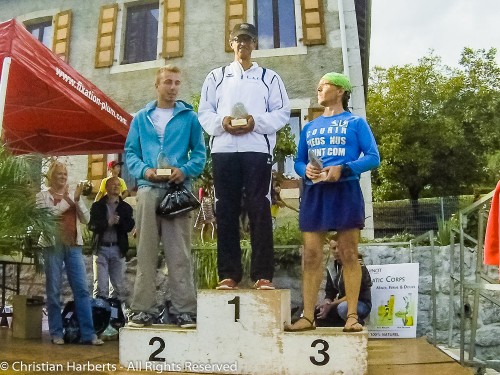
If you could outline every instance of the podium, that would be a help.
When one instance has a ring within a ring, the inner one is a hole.
[[[367,346],[368,334],[366,328],[360,333],[344,333],[341,328],[319,328],[315,330],[302,332],[284,332],[283,327],[285,322],[290,322],[290,290],[200,290],[198,296],[197,329],[183,329],[173,325],[154,325],[142,328],[124,327],[120,329],[119,344],[119,360],[121,365],[128,370],[166,372],[191,372],[196,373],[268,375],[283,374],[298,375],[311,374],[334,374],[367,375]]]

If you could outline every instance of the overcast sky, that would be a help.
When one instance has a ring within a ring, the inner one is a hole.
[[[370,60],[370,67],[377,66],[387,67],[409,63],[416,64],[418,59],[428,54],[429,49],[434,49],[436,55],[441,56],[444,63],[454,67],[458,66],[461,51],[466,47],[488,49],[492,47],[497,49],[497,61],[500,65],[500,0],[372,0],[372,14]]]

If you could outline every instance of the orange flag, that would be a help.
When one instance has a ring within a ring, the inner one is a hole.
[[[496,186],[492,201],[491,210],[490,210],[487,224],[484,248],[484,263],[487,265],[493,265],[500,266],[500,180]]]

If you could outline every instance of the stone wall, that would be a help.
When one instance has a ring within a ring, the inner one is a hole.
[[[366,264],[389,264],[415,262],[419,262],[419,301],[417,331],[417,336],[425,336],[432,342],[433,338],[432,305],[432,277],[431,246],[416,247],[411,250],[407,248],[366,245],[359,248],[364,257]],[[448,345],[450,317],[452,321],[452,342],[454,347],[458,347],[460,338],[460,314],[459,285],[458,281],[453,282],[454,287],[452,307],[453,311],[450,316],[450,289],[451,284],[450,269],[450,247],[435,247],[436,283],[436,342]],[[478,314],[476,337],[476,354],[479,359],[500,359],[500,307],[480,296],[478,307],[474,306],[473,292],[465,299],[466,311],[466,324],[465,339],[466,351],[470,341],[470,330],[473,309],[477,308]],[[466,280],[473,281],[476,267],[476,249],[466,248],[464,255]],[[459,245],[455,245],[454,255],[454,275],[459,278]],[[500,292],[490,292],[490,295],[500,301]],[[492,276],[498,278],[498,271],[493,270]]]
[[[432,288],[431,269],[431,246],[415,247],[411,250],[407,247],[400,247],[378,246],[368,244],[360,246],[360,251],[364,256],[365,262],[370,265],[407,263],[412,261],[420,263],[419,302],[417,332],[417,336],[425,336],[432,341],[432,305],[431,292]],[[450,280],[450,247],[435,247],[436,281],[436,301],[437,309],[436,330],[438,343],[448,344],[450,316],[449,312]],[[500,307],[481,297],[478,309],[478,323],[476,335],[476,352],[478,357],[482,359],[498,359],[500,355]],[[298,265],[290,269],[276,269],[274,281],[278,288],[286,288],[291,290],[292,307],[301,307],[301,291],[300,266]],[[23,266],[21,278],[21,294],[36,295],[44,295],[44,275],[35,272],[33,266]],[[451,316],[453,324],[452,338],[454,347],[459,346],[460,330],[458,284],[455,280],[454,287],[453,310]],[[158,305],[162,305],[168,297],[167,269],[161,264],[158,273],[156,285]],[[135,274],[136,258],[132,258],[127,264],[126,279],[126,296],[129,303],[131,298]],[[475,270],[475,249],[465,249],[465,267],[467,279],[472,280]],[[465,302],[467,306],[465,341],[469,343],[471,319],[474,307],[472,292]],[[92,275],[91,258],[87,256],[86,261],[89,286],[92,285]],[[68,300],[72,298],[68,284],[65,280],[62,293],[64,300]],[[458,244],[455,249],[455,275],[458,276],[459,250]],[[14,267],[8,266],[7,280],[14,280]],[[490,292],[493,298],[500,299],[499,292]],[[492,275],[498,277],[498,272],[494,271]],[[319,299],[324,295],[320,292]]]

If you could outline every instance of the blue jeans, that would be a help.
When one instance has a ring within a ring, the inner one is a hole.
[[[44,258],[44,266],[46,278],[46,290],[49,330],[52,338],[63,338],[63,323],[61,313],[61,301],[60,294],[62,286],[63,264],[66,271],[67,277],[74,296],[76,312],[79,322],[81,337],[81,341],[90,341],[94,339],[95,335],[92,317],[91,302],[87,281],[86,270],[81,246],[73,246],[56,245],[56,246],[44,248],[43,254]]]
[[[358,319],[361,323],[362,322],[367,318],[370,313],[371,309],[367,304],[361,301],[358,301],[357,309]],[[347,320],[347,312],[348,310],[346,301],[340,303],[337,307],[337,311],[339,316],[345,321]]]
[[[123,280],[126,266],[125,261],[125,257],[121,257],[120,249],[116,245],[111,247],[103,246],[99,247],[97,255],[93,256],[94,285],[93,292],[93,297],[101,296],[107,298],[109,297],[124,300]],[[112,287],[110,290],[110,282]]]

